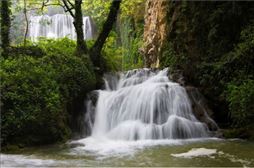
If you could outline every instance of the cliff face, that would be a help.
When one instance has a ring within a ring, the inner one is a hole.
[[[170,67],[171,72],[180,72],[184,78],[184,85],[192,85],[198,87],[202,93],[206,98],[209,105],[215,113],[215,120],[225,126],[235,123],[239,123],[250,124],[250,119],[246,117],[241,118],[240,115],[247,116],[251,114],[250,110],[243,110],[250,108],[250,103],[246,103],[240,109],[238,102],[253,102],[253,97],[245,95],[245,92],[240,90],[246,87],[246,94],[250,94],[254,84],[253,79],[254,70],[253,61],[254,7],[254,3],[248,2],[222,1],[198,1],[200,2],[184,1],[147,0],[146,6],[143,53],[146,67]],[[239,95],[239,101],[234,102],[234,94]],[[238,90],[233,88],[240,88]],[[240,99],[241,96],[245,98]]]
[[[159,54],[161,50],[164,41],[165,41],[167,34],[168,25],[167,20],[168,4],[169,4],[167,0],[147,0],[146,5],[145,19],[144,34],[144,44],[143,48],[145,63],[146,67],[158,67],[159,65]]]

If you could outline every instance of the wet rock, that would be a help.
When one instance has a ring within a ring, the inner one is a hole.
[[[80,146],[86,146],[82,143],[76,142],[71,142],[73,143],[69,143],[68,146],[70,148],[74,148]]]
[[[185,88],[190,99],[192,107],[193,112],[196,118],[200,121],[207,124],[209,130],[214,131],[218,130],[218,126],[217,125],[211,118],[213,114],[212,110],[209,108],[204,97],[199,91],[197,88],[190,86],[186,86]]]
[[[181,86],[185,86],[186,84],[185,78],[184,77],[182,71],[178,70],[173,71],[175,72],[170,73],[168,77],[169,77],[169,79],[175,82],[180,84]]]

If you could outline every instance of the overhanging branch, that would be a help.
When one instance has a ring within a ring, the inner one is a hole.
[[[69,12],[72,17],[75,17],[74,12],[73,14],[72,9],[74,9],[74,7],[72,3],[71,3],[67,0],[62,0],[62,1],[64,4],[64,8],[66,12]],[[72,6],[69,6],[70,5]]]

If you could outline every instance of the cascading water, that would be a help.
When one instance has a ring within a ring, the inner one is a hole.
[[[192,101],[188,96],[187,91],[180,85],[169,80],[168,75],[168,69],[161,70],[140,69],[130,71],[116,75],[109,74],[105,75],[105,89],[92,92],[86,102],[85,125],[86,133],[91,136],[79,140],[71,141],[70,144],[76,146],[72,150],[73,153],[87,152],[93,152],[107,157],[113,154],[126,153],[131,153],[137,149],[147,146],[156,145],[177,145],[186,142],[210,139],[211,128],[216,129],[217,125],[213,122],[206,123],[198,121],[192,110]],[[213,121],[204,110],[203,117],[208,117],[207,121]]]
[[[30,37],[32,41],[37,41],[39,37],[54,38],[60,38],[67,37],[71,39],[76,39],[76,34],[75,29],[73,25],[73,19],[70,15],[62,14],[56,14],[51,16],[47,15],[39,16],[31,16],[30,18],[29,31],[29,37]],[[86,40],[91,39],[93,39],[95,35],[95,27],[90,17],[83,17],[83,25],[84,37]]]
[[[89,107],[93,103],[88,103],[88,113],[88,117],[95,113],[94,122],[91,136],[98,138],[102,137],[117,140],[129,140],[162,139],[181,139],[192,138],[209,137],[209,130],[206,124],[198,121],[192,111],[191,103],[185,90],[182,86],[169,80],[167,76],[169,70],[155,71],[147,69],[142,69],[140,70],[133,70],[123,74],[122,73],[118,79],[116,76],[106,76],[105,80],[106,90],[98,90],[98,98],[96,108]],[[96,109],[94,111],[90,109]]]

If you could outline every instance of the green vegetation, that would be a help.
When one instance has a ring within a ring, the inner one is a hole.
[[[142,46],[143,42],[143,21],[140,17],[138,20],[138,16],[137,14],[130,18],[127,18],[123,17],[122,20],[120,28],[120,32],[122,49],[122,69],[125,70],[140,68],[143,66],[143,59],[140,53],[139,54],[139,50]],[[136,20],[133,19],[136,18]]]
[[[66,38],[57,40],[41,39],[37,44],[26,41],[26,46],[19,43],[23,42],[24,17],[21,25],[19,20],[11,23],[12,14],[19,15],[24,9],[24,4],[18,3],[15,7],[7,0],[1,0],[1,42],[0,75],[1,81],[0,85],[1,95],[1,145],[36,145],[47,144],[65,140],[70,137],[75,127],[75,122],[87,92],[91,91],[101,84],[101,75],[107,71],[118,71],[139,68],[143,67],[143,57],[139,51],[143,44],[145,0],[123,0],[116,5],[113,14],[118,17],[113,18],[107,17],[111,9],[112,0],[96,0],[68,1],[67,6],[78,12],[78,16],[74,15],[75,25],[80,38],[75,42]],[[168,29],[167,40],[160,53],[160,68],[169,67],[173,71],[183,73],[187,83],[198,87],[208,100],[209,104],[215,113],[215,118],[222,128],[235,128],[224,132],[226,137],[253,137],[254,102],[254,3],[250,2],[179,2],[166,1],[169,5],[168,12]],[[103,26],[106,20],[110,21],[102,40],[83,41],[82,15],[87,15],[93,18],[98,29],[98,33],[103,31]],[[35,0],[27,1],[27,10],[34,8],[40,8],[41,4]],[[54,0],[50,1],[44,1],[46,5],[53,3],[64,6],[64,0]],[[19,27],[19,32],[14,35],[9,33],[11,25],[14,29]],[[93,56],[99,56],[100,63],[93,60]],[[77,3],[73,9],[73,2]],[[45,5],[42,11],[47,10]],[[67,10],[71,15],[72,10]],[[95,45],[98,41],[97,49]]]
[[[51,143],[63,140],[70,137],[70,123],[71,117],[74,113],[73,108],[77,100],[81,99],[83,101],[86,92],[94,89],[95,83],[95,77],[90,61],[85,57],[77,57],[73,55],[76,45],[72,40],[65,39],[55,41],[51,40],[43,40],[38,43],[38,46],[31,46],[26,49],[22,47],[11,48],[8,57],[1,60],[1,83],[0,87],[1,91],[1,104],[2,114],[1,123],[2,127],[1,144],[9,144],[34,145]]]
[[[181,70],[186,78],[187,83],[198,86],[209,101],[212,108],[215,113],[216,121],[223,127],[246,128],[252,124],[254,112],[253,104],[254,100],[254,75],[254,31],[253,18],[254,4],[250,2],[193,2],[171,3],[170,1],[169,17],[168,23],[175,22],[173,27],[171,27],[168,34],[169,38],[161,54],[161,66],[164,67],[170,66],[173,70]],[[172,19],[174,14],[177,20]]]
[[[228,84],[228,89],[227,100],[229,103],[229,108],[231,113],[230,113],[235,125],[238,126],[244,126],[250,124],[252,124],[252,122],[254,118],[254,114],[253,112],[254,106],[253,101],[254,103],[254,80],[248,79],[250,80],[244,81],[243,81],[241,85],[238,86],[234,84]]]
[[[144,22],[145,0],[135,0],[137,1],[122,0],[121,6],[116,23],[114,27],[108,37],[102,50],[102,54],[106,63],[107,69],[113,71],[127,70],[137,68],[141,68],[143,65],[143,58],[139,52],[139,50],[142,46],[143,38]],[[82,7],[85,15],[91,16],[95,21],[98,30],[101,30],[104,22],[105,22],[107,14],[109,10],[111,0],[85,0]]]
[[[102,54],[105,62],[106,69],[109,71],[117,71],[121,70],[121,66],[118,66],[122,64],[122,48],[118,46],[116,41],[117,35],[113,30],[107,39],[104,46],[102,50]]]
[[[12,3],[6,0],[2,0],[0,3],[1,15],[1,41],[0,45],[1,43],[1,48],[0,52],[2,52],[1,50],[3,49],[4,52],[9,46],[10,44],[10,39],[9,35],[11,23],[10,12],[11,14],[10,5]]]
[[[1,95],[1,145],[8,146],[17,145],[21,146],[40,145],[63,141],[71,137],[77,127],[75,120],[79,117],[80,113],[86,93],[101,85],[101,71],[118,71],[124,69],[128,69],[142,66],[142,60],[138,50],[141,45],[143,30],[143,15],[139,13],[145,10],[137,10],[144,0],[132,1],[122,1],[121,12],[117,15],[121,19],[113,26],[113,30],[106,28],[106,34],[110,32],[109,37],[104,35],[102,39],[107,39],[104,45],[104,40],[99,39],[85,42],[82,37],[82,30],[80,29],[82,13],[90,16],[94,19],[99,32],[103,32],[103,25],[106,20],[114,21],[107,26],[111,27],[116,20],[106,17],[110,11],[113,3],[116,9],[118,2],[96,0],[90,1],[73,1],[56,0],[44,1],[39,3],[35,0],[26,0],[11,4],[6,0],[1,2],[1,15],[1,28],[2,38],[0,65],[1,69],[0,74],[1,81],[0,85]],[[34,9],[40,9],[33,12],[41,14],[47,10],[47,6],[51,4],[58,6],[64,6],[69,14],[73,16],[78,37],[76,42],[66,39],[55,40],[42,38],[39,42],[34,43],[27,41],[23,34],[27,27],[28,22],[21,16],[27,14],[26,11],[30,11]],[[97,67],[96,62],[91,62],[96,53],[103,57],[101,67]],[[120,23],[130,18],[133,20],[124,27],[120,28]],[[103,46],[102,51],[98,50],[94,53],[91,49],[96,45]],[[9,20],[7,18],[17,16],[16,20]],[[127,29],[136,28],[131,32]],[[73,11],[67,8],[72,8],[74,3]],[[79,14],[72,15],[74,11]],[[112,13],[117,13],[118,9]]]

